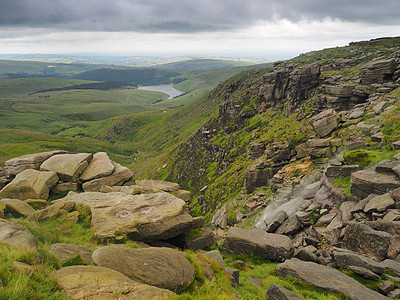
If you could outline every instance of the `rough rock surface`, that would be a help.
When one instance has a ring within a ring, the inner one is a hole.
[[[374,257],[379,260],[383,260],[385,258],[393,236],[387,232],[379,231],[373,229],[367,225],[358,223],[351,223],[345,228],[343,242],[347,249]]]
[[[79,254],[86,264],[90,264],[93,263],[92,254],[91,250],[88,249],[78,245],[62,243],[56,243],[51,245],[49,252],[58,257],[61,261],[65,261],[74,256],[78,254]]]
[[[112,163],[106,152],[98,152],[93,155],[93,159],[92,159],[87,167],[80,176],[81,181],[87,181],[95,179],[101,177],[107,176],[113,173],[115,168],[115,167]]]
[[[53,156],[48,159],[41,164],[40,169],[46,171],[52,171],[56,172],[60,179],[64,181],[69,181],[76,182],[81,174],[87,167],[89,163],[92,159],[93,155],[88,153],[80,153],[78,154],[62,154]]]
[[[2,199],[0,202],[5,204],[5,208],[4,209],[5,213],[10,213],[15,217],[25,217],[34,212],[35,210],[28,204],[23,201],[16,199]]]
[[[236,227],[231,227],[228,231],[224,240],[220,247],[220,249],[230,254],[240,255],[253,254],[261,257],[264,259],[268,259],[278,261],[282,261],[292,257],[294,253],[293,245],[289,237],[282,235],[267,233],[263,230],[255,228],[248,230]]]
[[[99,192],[103,186],[117,186],[122,185],[126,182],[133,178],[133,173],[129,169],[118,164],[114,162],[112,162],[114,166],[114,172],[107,176],[91,180],[84,183],[82,187],[85,192]]]
[[[66,201],[67,202],[58,202],[51,205],[43,209],[35,211],[31,214],[26,218],[30,221],[42,222],[54,217],[61,213],[70,212],[75,208],[75,203]]]
[[[157,299],[168,299],[177,295],[169,290],[162,289],[133,281],[124,275],[114,270],[97,266],[70,266],[57,271],[52,274],[68,296],[74,299],[86,299],[90,298],[101,299],[136,299],[140,300]]]
[[[268,300],[299,300],[304,299],[298,296],[293,292],[281,286],[273,284],[271,284],[267,291],[266,295]]]
[[[5,166],[4,171],[6,176],[10,178],[14,177],[19,173],[27,169],[34,169],[39,170],[41,164],[46,160],[52,156],[59,154],[64,154],[68,151],[59,150],[55,150],[51,151],[24,155],[19,157],[13,158],[5,162]]]
[[[389,193],[385,193],[387,194],[379,195],[371,199],[366,205],[364,209],[364,212],[368,213],[373,211],[382,212],[386,211],[387,209],[395,204],[395,202],[391,197]]]
[[[92,217],[91,224],[97,238],[102,240],[116,237],[118,233],[121,234],[127,234],[131,239],[148,241],[157,240],[165,240],[177,236],[190,228],[193,222],[193,218],[188,214],[184,212],[185,205],[184,201],[174,196],[167,193],[163,193],[136,195],[127,195],[120,193],[108,193],[89,192],[85,193],[68,195],[56,202],[72,202],[89,206],[92,213]]]
[[[178,191],[180,187],[179,184],[171,182],[158,180],[141,180],[136,182],[136,185],[153,190],[160,191],[170,192],[174,192]]]
[[[206,227],[201,233],[199,236],[191,238],[192,237],[187,237],[186,240],[186,245],[188,249],[195,250],[201,249],[212,246],[215,242],[215,236],[213,232],[212,232],[210,228]]]
[[[175,290],[185,287],[191,283],[195,276],[195,270],[192,264],[188,261],[183,253],[169,248],[155,248],[153,247],[140,249],[126,248],[122,246],[115,245],[97,249],[92,256],[96,265],[106,267],[117,271],[136,281],[166,289]]]
[[[320,137],[324,137],[329,135],[338,125],[340,120],[340,118],[334,109],[328,109],[311,118],[311,123],[314,129],[318,134]]]
[[[37,250],[37,238],[31,234],[27,228],[23,226],[16,222],[6,222],[0,221],[0,242],[3,242],[15,247],[33,250]]]
[[[58,177],[56,173],[51,171],[47,172],[39,171],[31,169],[27,169],[20,173],[7,185],[0,191],[0,198],[8,198],[24,200],[29,199],[42,199],[47,200],[49,193],[50,189],[57,183]]]
[[[382,173],[377,173],[374,166],[367,169],[352,173],[351,178],[351,191],[354,196],[360,199],[364,198],[371,194],[375,194],[380,195],[384,194],[391,190],[393,190],[400,187],[400,181],[399,177],[394,174]]]
[[[279,276],[292,276],[313,286],[323,289],[345,294],[351,299],[357,300],[374,299],[387,299],[386,297],[366,287],[352,278],[337,270],[329,267],[311,262],[304,262],[295,258],[283,262],[277,266],[276,271]]]

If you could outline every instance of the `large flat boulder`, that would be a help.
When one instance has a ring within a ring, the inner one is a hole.
[[[184,212],[185,205],[184,201],[168,193],[161,193],[137,195],[128,195],[121,193],[109,193],[88,192],[79,194],[70,194],[54,203],[65,202],[72,202],[89,206],[91,210],[92,216],[91,224],[97,238],[101,240],[108,239],[112,239],[122,234],[126,234],[132,239],[145,241],[164,240],[177,236],[188,230],[192,226],[193,218],[188,214]]]
[[[179,190],[180,188],[179,184],[171,182],[158,180],[141,180],[136,182],[136,185],[152,190],[155,190],[169,192],[175,192]]]
[[[354,279],[335,269],[312,262],[305,262],[295,258],[293,258],[278,265],[275,272],[280,276],[291,276],[307,283],[312,286],[338,293],[342,293],[346,295],[351,299],[357,300],[374,299],[388,299],[388,298],[366,287]]]
[[[37,238],[29,232],[29,230],[25,227],[16,222],[7,222],[0,220],[0,242],[6,243],[14,247],[32,250],[36,250],[38,246],[37,245]]]
[[[160,299],[169,299],[177,295],[169,290],[162,289],[133,281],[124,275],[114,270],[97,266],[70,266],[59,270],[53,273],[58,283],[68,296],[74,299],[135,299],[139,300]]]
[[[192,264],[188,261],[183,253],[173,249],[167,248],[157,248],[153,247],[140,249],[128,248],[116,245],[97,249],[92,256],[96,265],[106,267],[117,271],[136,281],[154,286],[171,290],[176,290],[187,286],[191,283],[195,276],[195,270]]]
[[[386,232],[374,230],[369,225],[353,222],[346,226],[344,233],[343,242],[346,248],[353,251],[368,255],[377,259],[378,260],[382,260],[385,258],[393,236],[392,234]]]
[[[89,153],[80,153],[78,154],[62,154],[53,156],[48,159],[41,164],[40,170],[48,171],[52,171],[56,172],[59,177],[62,181],[69,181],[76,182],[83,171],[87,168],[89,163],[92,159],[93,155]]]
[[[85,182],[82,187],[85,192],[99,192],[103,186],[118,186],[122,185],[133,178],[133,173],[126,167],[124,167],[119,164],[112,162],[114,168],[114,172],[109,175],[104,177],[98,178]]]
[[[93,155],[93,159],[90,162],[88,166],[83,172],[80,177],[81,180],[85,182],[91,180],[102,177],[107,176],[113,173],[115,168],[115,167],[112,162],[108,156],[106,152],[98,152]]]
[[[400,179],[397,175],[388,173],[380,173],[376,172],[376,167],[374,166],[364,170],[359,171],[351,174],[351,192],[356,198],[361,199],[366,197],[371,194],[381,195],[386,193],[391,190],[393,190],[400,187]]]
[[[348,269],[353,266],[356,267],[361,267],[372,271],[379,274],[383,273],[385,269],[380,262],[378,262],[370,257],[365,256],[355,252],[338,249],[341,251],[333,251],[332,255],[337,265],[344,268]]]
[[[27,169],[20,173],[7,185],[0,191],[0,199],[5,198],[18,199],[22,200],[31,199],[48,199],[50,189],[57,183],[59,178],[56,173],[52,171],[48,172],[44,171],[39,171],[31,169]]]
[[[246,255],[253,254],[261,257],[264,259],[268,259],[276,261],[281,261],[290,258],[294,255],[294,247],[289,237],[272,233],[268,233],[261,229],[255,228],[248,230],[236,227],[231,227],[228,231],[224,240],[220,247],[221,250],[227,253],[237,255]]]
[[[24,155],[19,157],[13,158],[5,162],[5,166],[4,170],[5,176],[13,178],[19,173],[27,169],[34,169],[39,170],[41,164],[46,160],[52,156],[59,154],[64,154],[68,151],[59,150],[51,151]]]

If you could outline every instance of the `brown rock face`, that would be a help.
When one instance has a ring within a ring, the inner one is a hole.
[[[376,83],[382,83],[386,80],[390,80],[397,66],[396,60],[392,58],[393,59],[388,59],[375,61],[368,63],[362,68],[360,70],[361,82],[366,85]]]

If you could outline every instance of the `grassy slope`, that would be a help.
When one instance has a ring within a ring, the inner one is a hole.
[[[228,60],[216,59],[194,59],[185,61],[169,63],[160,65],[157,65],[157,67],[161,68],[181,70],[206,70],[223,68],[227,68],[241,66],[247,66],[252,64],[247,61]]]

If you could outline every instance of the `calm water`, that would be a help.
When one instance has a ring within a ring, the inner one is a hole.
[[[171,99],[180,95],[184,94],[185,93],[176,89],[171,85],[158,85],[156,86],[142,86],[137,88],[140,90],[155,91],[164,93],[168,95],[169,95],[169,98],[167,99]]]

